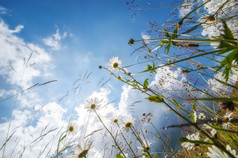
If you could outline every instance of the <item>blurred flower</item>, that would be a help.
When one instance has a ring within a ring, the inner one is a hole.
[[[233,119],[231,117],[233,113],[229,112],[227,112],[224,116],[224,122],[227,122]]]
[[[147,140],[143,140],[143,145],[138,147],[137,148],[143,152],[145,152],[149,150],[150,149],[150,145],[153,144],[151,142]]]
[[[112,71],[119,71],[120,69],[119,68],[122,62],[121,61],[118,57],[113,57],[113,58],[109,60],[108,67],[109,70]]]
[[[69,124],[67,130],[68,133],[72,135],[73,135],[77,134],[78,130],[78,128],[79,128],[77,123],[74,121],[70,123]]]
[[[187,150],[191,150],[195,149],[194,146],[195,148],[195,144],[193,143],[188,142],[185,142],[181,143],[181,144],[183,148],[187,148]],[[185,137],[189,140],[199,140],[200,138],[199,133],[194,133],[196,134],[191,134],[190,136],[189,134]]]
[[[194,109],[193,118],[195,120],[193,120],[196,124],[197,120],[197,114],[195,110]]]
[[[233,113],[227,112],[224,116],[224,123],[222,124],[222,128],[225,129],[227,129],[230,123],[228,122],[232,120],[232,118],[231,117]]]
[[[85,104],[85,109],[88,109],[89,112],[93,112],[92,111],[100,109],[101,105],[100,104],[101,101],[97,98],[90,98],[92,99],[88,99]]]
[[[212,145],[212,148],[208,147],[209,152],[206,154],[211,158],[230,158],[230,156],[229,156],[225,153],[224,153],[217,148],[216,146]],[[237,155],[235,150],[232,150],[230,146],[228,144],[226,147],[226,150],[230,152],[234,157],[237,157],[238,155]]]
[[[134,122],[135,124],[135,120],[132,116],[128,116],[123,120],[124,126],[123,124],[123,129],[124,129],[128,132],[129,131],[132,126],[133,128]]]
[[[200,113],[198,117],[199,120],[203,120],[207,117],[203,114],[205,113]]]
[[[93,142],[91,141],[85,140],[87,141],[82,140],[84,141],[80,141],[79,145],[78,143],[72,150],[74,152],[70,154],[66,157],[69,158],[86,158],[86,154],[87,155],[89,150],[91,147]]]
[[[120,117],[119,115],[114,115],[111,120],[112,123],[114,124],[118,124]]]
[[[216,134],[217,132],[213,127],[212,129],[211,125],[204,124],[204,128],[211,131],[210,132],[210,133],[213,138]]]

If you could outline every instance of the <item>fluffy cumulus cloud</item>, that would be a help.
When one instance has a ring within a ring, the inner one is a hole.
[[[191,12],[193,7],[194,1],[195,0],[185,0],[181,5],[179,11],[179,15],[182,17],[186,16],[189,12]]]
[[[25,41],[14,34],[20,32],[23,27],[22,25],[18,25],[14,30],[9,29],[7,25],[1,19],[0,24],[0,48],[1,46],[0,55],[0,61],[1,59],[0,68],[0,73],[6,80],[10,84],[16,85],[22,87],[23,89],[28,88],[33,84],[32,82],[33,78],[44,74],[44,70],[50,67],[49,63],[51,59],[50,55],[43,49],[31,43],[23,42]]]
[[[60,29],[57,29],[55,34],[52,35],[48,37],[43,39],[43,42],[53,50],[57,50],[61,49],[62,46],[61,45],[60,41],[69,36],[70,35],[66,32],[60,33]]]

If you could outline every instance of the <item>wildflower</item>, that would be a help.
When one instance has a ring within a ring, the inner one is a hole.
[[[232,120],[232,118],[231,117],[233,113],[227,112],[224,116],[224,123],[222,124],[222,128],[225,129],[227,129],[230,123],[228,122]]]
[[[135,124],[135,119],[131,116],[129,116],[125,118],[123,122],[124,124],[123,129],[124,129],[128,132],[129,131],[132,126],[133,128],[134,122]]]
[[[89,112],[93,112],[92,111],[100,109],[101,105],[100,104],[101,101],[97,98],[92,98],[88,100],[87,100],[85,104],[85,108],[88,109]]]
[[[76,122],[75,121],[70,123],[69,124],[67,130],[68,133],[72,135],[73,135],[77,134],[78,130],[78,126]]]
[[[233,119],[231,117],[233,113],[227,112],[224,116],[224,122],[227,122]]]
[[[121,61],[118,57],[114,57],[111,59],[110,60],[108,64],[108,69],[111,71],[116,71],[121,70],[119,68],[122,62]]]
[[[75,146],[72,150],[73,150],[73,153],[70,154],[66,157],[69,158],[86,158],[86,156],[88,153],[89,149],[90,149],[93,142],[91,141],[81,141],[80,143]]]
[[[203,114],[205,113],[200,113],[198,117],[199,120],[203,120],[207,117]]]
[[[197,114],[195,110],[194,109],[194,113],[192,115],[192,119],[196,124],[197,120]]]
[[[217,133],[217,132],[213,127],[212,129],[211,125],[204,124],[204,128],[211,131],[210,132],[210,133],[213,138]]]
[[[185,142],[181,143],[182,147],[187,148],[187,150],[193,150],[195,146],[195,144],[193,143],[188,142]],[[189,140],[199,140],[200,138],[199,133],[194,133],[196,134],[191,134],[190,136],[189,134],[185,137]]]
[[[112,123],[114,124],[118,124],[120,117],[119,115],[114,115],[111,120]]]
[[[208,147],[209,152],[206,154],[211,158],[230,158],[230,156],[229,156],[225,153],[224,153],[217,148],[216,146],[212,145],[212,148]],[[229,145],[227,145],[226,148],[226,150],[230,152],[234,157],[237,157],[238,155],[237,155],[235,150],[233,148],[233,151]]]
[[[150,148],[150,146],[152,143],[151,142],[147,140],[143,140],[143,144],[142,142],[143,145],[138,147],[137,148],[143,152],[147,152]]]

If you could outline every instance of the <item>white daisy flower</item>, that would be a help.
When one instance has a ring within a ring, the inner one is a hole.
[[[118,124],[120,119],[120,115],[114,115],[111,120],[112,124]]]
[[[228,122],[230,121],[234,118],[231,118],[231,117],[233,113],[229,112],[227,112],[224,116],[224,123],[222,124],[222,128],[225,129],[227,129],[230,123]]]
[[[211,158],[230,158],[230,156],[229,156],[225,153],[219,150],[216,146],[212,145],[212,148],[208,147],[209,152],[206,154]],[[234,157],[238,157],[238,155],[237,155],[235,150],[233,148],[233,151],[229,145],[227,145],[226,148],[226,150],[230,152]]]
[[[80,141],[79,145],[78,143],[72,150],[74,152],[70,154],[65,158],[86,158],[87,155],[89,150],[90,149],[93,142],[91,141],[85,140],[87,141],[82,140],[84,141]]]
[[[131,116],[127,116],[123,121],[123,129],[124,129],[128,132],[129,131],[131,127],[133,127],[135,123],[135,119]]]
[[[229,112],[227,112],[224,116],[224,122],[227,122],[233,119],[231,117],[233,113]]]
[[[198,117],[199,120],[203,120],[207,117],[203,114],[205,113],[200,113]]]
[[[68,134],[73,135],[77,134],[79,126],[78,125],[75,121],[71,122],[70,122],[67,129]]]
[[[120,69],[120,65],[122,64],[121,60],[117,57],[113,57],[113,58],[109,60],[108,67],[109,70],[112,71],[119,71]]]
[[[100,109],[101,105],[101,101],[97,98],[91,98],[87,100],[85,104],[85,109],[88,109],[89,112],[93,112],[92,111]]]
[[[142,152],[146,152],[146,150],[148,151],[150,149],[151,144],[153,144],[150,141],[147,140],[143,140],[143,146],[140,146],[136,148],[142,151]],[[144,147],[143,147],[144,146]]]
[[[186,148],[187,150],[191,150],[195,149],[194,146],[195,148],[195,144],[193,143],[188,142],[185,142],[181,143],[182,147]],[[198,131],[197,133],[189,135],[189,134],[185,137],[189,140],[199,140],[200,138]]]
[[[211,131],[210,132],[210,133],[213,138],[217,133],[217,131],[209,125],[205,124],[204,123],[204,128]]]

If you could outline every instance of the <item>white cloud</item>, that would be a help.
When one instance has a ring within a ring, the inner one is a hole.
[[[142,39],[146,40],[151,38],[151,36],[143,33],[144,32],[141,33]],[[146,43],[149,43],[149,41],[146,41]]]
[[[0,6],[0,14],[5,15],[3,14],[7,14],[7,9],[2,6]]]
[[[0,55],[0,61],[1,59],[0,68],[0,75],[1,75],[7,78],[7,82],[14,85],[17,85],[25,89],[26,88],[30,87],[33,83],[32,82],[33,78],[42,75],[43,71],[46,67],[48,68],[50,67],[49,63],[51,59],[50,55],[43,49],[31,43],[27,43],[23,41],[24,40],[18,37],[13,33],[17,33],[24,27],[21,25],[17,26],[14,30],[10,30],[6,24],[5,25],[4,21],[0,21],[0,48],[1,46]]]
[[[68,33],[66,32],[64,32],[61,36],[60,31],[61,30],[57,29],[55,34],[52,35],[44,39],[43,38],[43,42],[48,46],[51,47],[52,50],[57,50],[61,49],[61,46],[60,41],[68,36]]]
[[[185,0],[180,7],[179,11],[179,15],[182,17],[186,16],[188,13],[192,11],[194,0]]]

